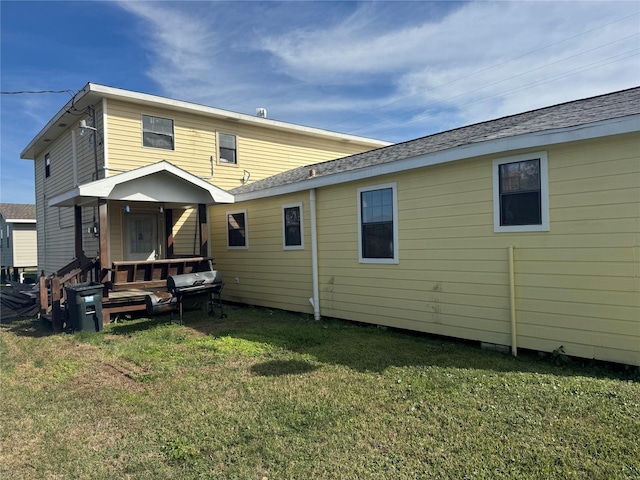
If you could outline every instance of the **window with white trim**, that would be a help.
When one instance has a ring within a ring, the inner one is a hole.
[[[304,249],[304,234],[302,204],[301,202],[293,204],[283,205],[283,247],[285,250]]]
[[[170,150],[174,150],[174,124],[173,120],[165,118],[146,115],[142,115],[142,124],[143,146]]]
[[[240,210],[242,211],[227,212],[227,240],[228,248],[236,248],[240,249],[248,247],[247,226],[247,217],[246,210]]]
[[[398,248],[397,191],[395,182],[387,184],[368,187],[358,189],[358,224],[359,246],[359,263],[398,263]]]
[[[218,134],[219,150],[219,162],[227,164],[237,164],[237,147],[236,136],[234,135],[220,133]]]
[[[539,152],[493,160],[494,232],[508,232],[549,231],[548,180],[548,165],[546,152]]]
[[[45,162],[45,178],[48,178],[50,175],[50,166],[51,164],[50,155],[51,154],[47,153],[44,158]]]

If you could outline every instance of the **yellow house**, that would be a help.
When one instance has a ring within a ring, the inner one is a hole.
[[[34,160],[38,241],[38,267],[48,275],[61,269],[75,259],[98,256],[102,269],[100,281],[108,280],[107,271],[114,261],[135,261],[209,255],[207,206],[219,203],[233,203],[233,196],[226,191],[307,163],[332,159],[386,145],[386,142],[267,119],[265,109],[258,109],[256,116],[237,113],[177,100],[89,83],[54,116],[21,153],[21,158]]]
[[[225,296],[228,300],[387,326],[510,346],[514,354],[521,348],[550,352],[562,346],[571,355],[640,366],[640,87],[485,122],[326,162],[317,162],[230,190],[235,203],[210,208],[212,253],[226,280]]]

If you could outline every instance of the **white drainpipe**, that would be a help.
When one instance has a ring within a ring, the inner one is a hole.
[[[310,206],[311,228],[312,267],[313,297],[309,299],[314,311],[314,316],[315,320],[320,320],[319,282],[318,267],[317,229],[316,218],[316,194],[315,189],[310,189]]]
[[[517,325],[516,308],[515,285],[514,262],[514,246],[508,246],[509,272],[510,300],[511,313],[510,311],[511,323],[511,336],[512,342],[511,348],[513,356],[517,356],[517,331],[516,329]]]

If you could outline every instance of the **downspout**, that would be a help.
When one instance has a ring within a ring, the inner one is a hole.
[[[319,282],[318,265],[317,229],[316,212],[316,193],[315,189],[310,189],[310,207],[311,229],[312,264],[312,272],[313,294],[312,298],[309,299],[314,311],[314,316],[315,320],[320,320]]]
[[[509,272],[510,301],[511,333],[511,348],[513,356],[517,356],[517,335],[516,328],[517,324],[516,315],[515,279],[514,268],[514,246],[508,246]]]

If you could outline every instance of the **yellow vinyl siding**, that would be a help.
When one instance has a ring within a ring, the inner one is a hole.
[[[12,231],[11,248],[13,251],[13,262],[11,265],[15,267],[31,267],[37,265],[37,245],[35,224],[12,224]]]
[[[174,256],[187,255],[200,255],[200,249],[199,230],[197,220],[197,208],[190,208],[186,209],[173,209],[173,220],[174,224],[173,228],[174,242]]]
[[[514,245],[518,344],[520,348],[550,351],[563,345],[569,354],[640,365],[640,268],[638,255],[640,240],[640,160],[638,156],[638,134],[547,148],[549,162],[550,232],[493,233],[492,156],[446,164],[317,190],[321,314],[325,316],[348,319],[501,344],[510,344],[510,316],[507,247]],[[358,264],[357,188],[397,181],[399,218],[399,265]],[[271,306],[268,296],[252,295]],[[251,248],[257,248],[256,238],[250,233]]]
[[[308,313],[313,313],[308,300],[312,295],[310,225],[308,193],[295,194],[245,203],[241,205],[218,205],[210,209],[213,256],[218,270],[222,272],[225,283],[224,296],[226,300]],[[283,250],[282,205],[303,202],[304,250]],[[246,209],[246,217],[248,233],[248,249],[227,249],[226,212]],[[239,283],[235,283],[235,278],[239,278]]]
[[[301,165],[337,158],[373,148],[373,146],[276,130],[267,126],[263,127],[216,119],[192,113],[145,107],[116,100],[109,100],[107,105],[108,121],[109,165],[110,175],[165,160],[224,189],[240,187],[245,169],[250,173],[250,181],[255,181]],[[142,114],[172,119],[174,123],[175,151],[142,146],[142,135],[141,118]],[[219,164],[215,132],[237,135],[238,165]],[[214,156],[213,175],[211,179],[211,156]]]

